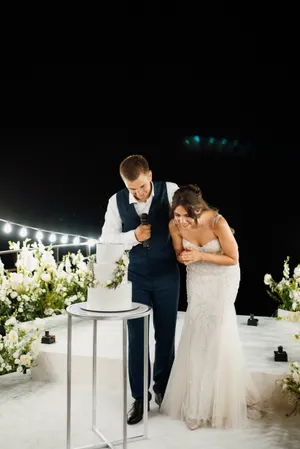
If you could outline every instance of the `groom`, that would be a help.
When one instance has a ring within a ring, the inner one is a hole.
[[[120,175],[126,187],[112,196],[109,200],[104,223],[102,230],[101,241],[109,243],[125,243],[126,249],[130,249],[130,261],[128,269],[128,278],[132,283],[132,301],[151,306],[153,310],[153,320],[156,340],[153,379],[154,383],[155,401],[160,407],[164,395],[174,358],[174,342],[179,295],[179,271],[168,228],[169,219],[169,208],[174,193],[178,188],[177,184],[166,182],[152,182],[152,174],[146,159],[140,155],[130,155],[120,165]],[[132,394],[134,401],[127,417],[128,424],[135,424],[141,421],[143,417],[143,354],[144,349],[143,334],[143,318],[128,321],[129,345],[129,377]],[[148,225],[141,225],[140,215],[144,213],[148,214]],[[142,246],[145,240],[149,240],[149,248]],[[148,389],[150,386],[150,361],[148,361],[149,378]],[[148,390],[148,401],[151,401],[151,394]]]

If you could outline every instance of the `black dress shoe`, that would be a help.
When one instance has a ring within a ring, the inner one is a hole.
[[[127,418],[127,423],[130,425],[136,424],[140,422],[143,418],[143,400],[141,399],[139,399],[134,401],[131,408],[128,413]],[[148,403],[148,411],[150,410],[149,401]]]
[[[162,393],[159,393],[155,394],[155,401],[158,406],[161,407],[161,406],[164,396]]]

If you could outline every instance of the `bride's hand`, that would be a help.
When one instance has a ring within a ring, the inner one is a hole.
[[[201,256],[201,252],[200,252],[193,248],[187,247],[180,255],[180,257],[184,264],[186,265],[202,260]]]

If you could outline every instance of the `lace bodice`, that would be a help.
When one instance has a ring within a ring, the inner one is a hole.
[[[220,253],[222,253],[222,249],[220,245],[219,240],[216,238],[211,240],[202,246],[198,246],[192,243],[185,239],[182,240],[183,246],[184,248],[191,247],[195,248],[196,249],[201,252]]]
[[[202,274],[210,275],[214,276],[226,272],[234,272],[239,273],[239,264],[229,266],[223,265],[219,265],[209,262],[200,261],[187,265],[187,273],[189,276],[193,274],[197,275]],[[219,240],[216,238],[211,240],[202,246],[198,246],[192,243],[185,239],[182,240],[183,246],[185,248],[190,247],[194,248],[198,251],[219,254],[224,254],[220,244]]]

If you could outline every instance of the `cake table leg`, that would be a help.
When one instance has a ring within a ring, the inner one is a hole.
[[[68,315],[67,341],[67,449],[71,449],[71,357],[72,357],[71,353],[72,347],[71,349],[72,335],[72,316]]]
[[[96,426],[96,422],[97,400],[97,348],[97,320],[93,320],[93,363],[92,370],[93,368],[92,381],[92,428],[94,431],[97,427]]]

